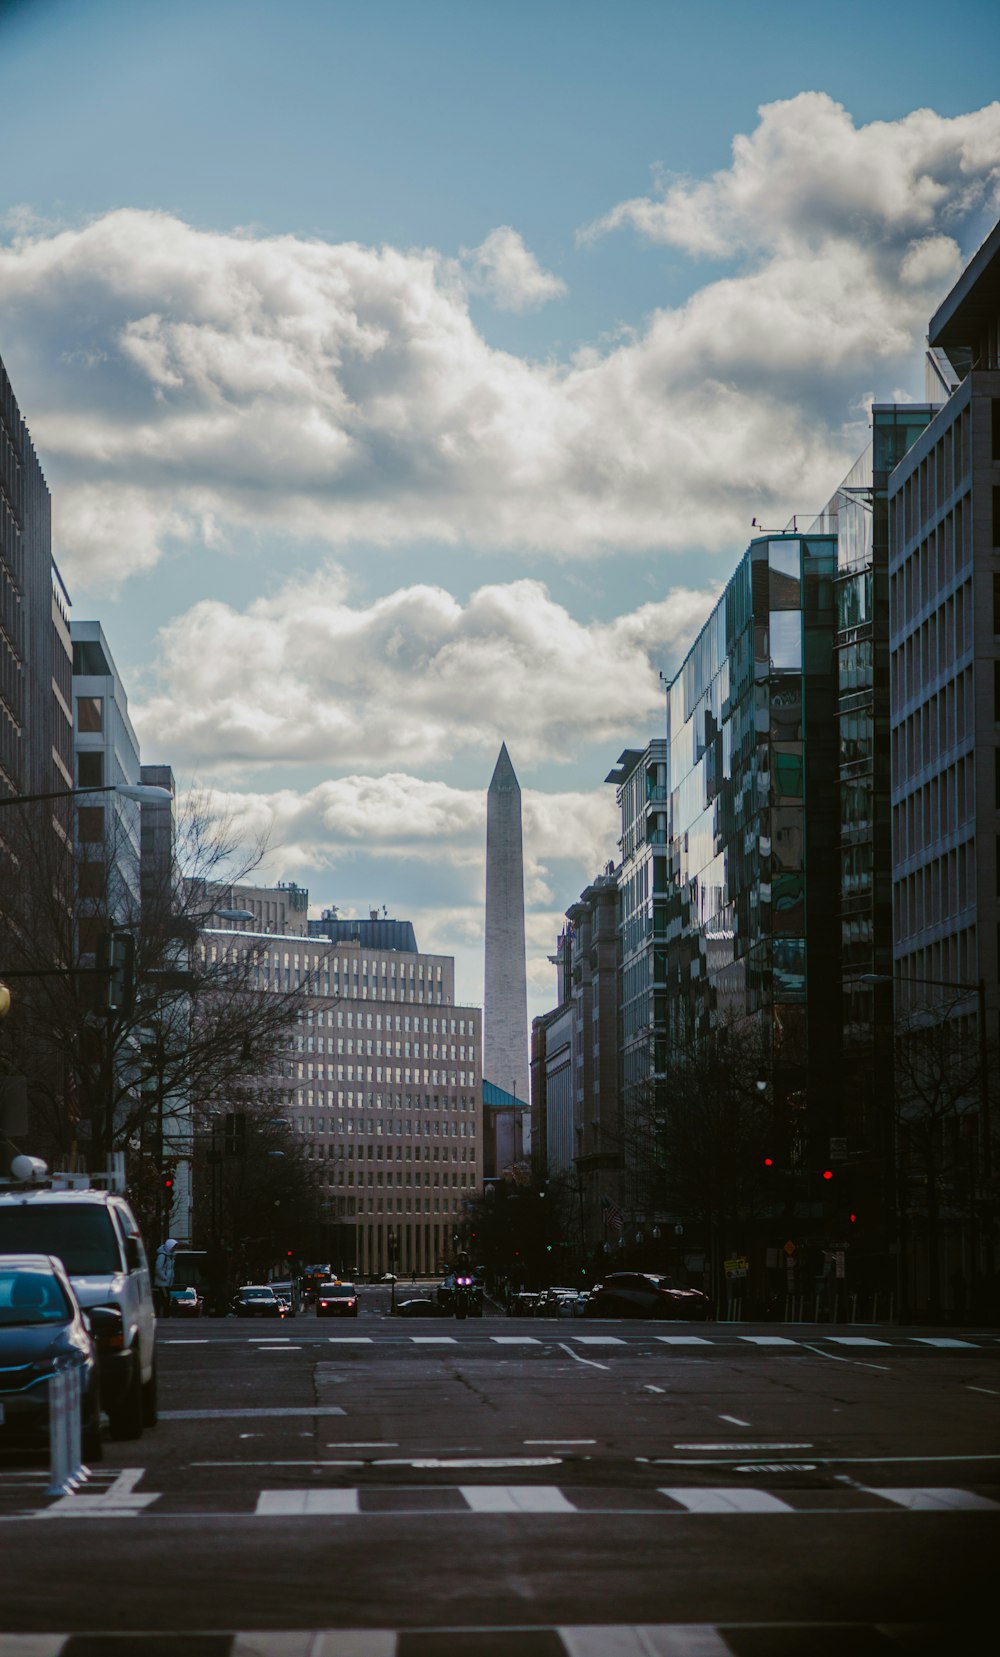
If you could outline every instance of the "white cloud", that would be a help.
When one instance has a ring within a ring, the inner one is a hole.
[[[553,274],[543,269],[517,232],[508,225],[492,230],[476,250],[463,250],[462,257],[468,283],[472,290],[490,298],[497,308],[519,313],[534,309],[567,293],[566,284]]]
[[[997,201],[1000,105],[948,119],[926,110],[860,128],[826,95],[807,93],[763,109],[755,132],[735,140],[733,166],[707,180],[669,182],[659,194],[615,207],[600,228],[628,224],[690,252],[732,255],[740,272],[702,287],[683,307],[658,310],[629,337],[578,352],[569,362],[536,361],[491,347],[472,324],[462,264],[435,252],[197,230],[166,213],[123,209],[58,232],[21,214],[0,253],[0,343],[53,485],[58,554],[70,578],[119,580],[151,564],[167,544],[242,529],[272,542],[300,538],[338,546],[426,541],[578,556],[652,548],[739,551],[753,514],[770,523],[826,498],[861,444],[850,423],[865,392],[907,383],[928,317],[961,268],[958,233]],[[471,280],[486,283],[496,301],[525,304],[551,282],[513,231],[501,226],[471,258]]]
[[[958,224],[976,208],[996,207],[1000,172],[1000,102],[961,116],[946,118],[923,108],[895,121],[876,121],[857,129],[847,111],[825,93],[804,92],[795,97],[760,107],[758,129],[732,141],[733,165],[704,181],[666,177],[657,195],[621,202],[585,233],[586,238],[629,224],[652,240],[678,246],[694,254],[728,257],[737,249],[760,248],[786,255],[808,249],[820,253],[834,240],[866,248],[876,261],[885,257],[893,270],[906,263],[909,249]],[[942,274],[934,260],[930,280]]]
[[[441,588],[424,585],[399,589],[365,607],[353,606],[341,571],[329,567],[253,601],[243,612],[218,601],[202,601],[162,630],[158,668],[162,691],[131,709],[145,752],[167,751],[175,764],[246,768],[262,763],[316,762],[331,770],[370,766],[376,755],[379,769],[440,767],[458,754],[473,753],[491,762],[502,740],[515,736],[521,764],[570,759],[584,743],[617,743],[663,708],[658,671],[675,661],[706,614],[716,593],[681,590],[608,622],[580,623],[534,579],[481,587],[463,606]]]

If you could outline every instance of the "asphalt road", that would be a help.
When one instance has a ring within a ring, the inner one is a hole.
[[[357,1321],[302,1316],[287,1323],[173,1320],[160,1327],[160,1425],[135,1444],[113,1444],[80,1492],[59,1501],[46,1497],[41,1470],[0,1465],[0,1629],[0,1657],[85,1657],[120,1646],[133,1657],[148,1649],[204,1657],[239,1651],[246,1657],[557,1657],[725,1657],[730,1654],[995,1650],[991,1608],[1000,1543],[1000,1334],[978,1331],[771,1325],[688,1325],[558,1320],[388,1320],[384,1291],[371,1289]]]

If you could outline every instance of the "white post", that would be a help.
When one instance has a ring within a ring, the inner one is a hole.
[[[82,1475],[80,1418],[81,1410],[81,1373],[79,1365],[55,1371],[48,1381],[50,1455],[50,1481],[47,1491],[48,1495],[66,1495],[73,1492]]]

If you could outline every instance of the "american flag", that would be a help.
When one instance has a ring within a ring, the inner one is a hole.
[[[618,1232],[622,1231],[624,1227],[624,1219],[621,1209],[608,1197],[604,1197],[602,1204],[604,1226]]]

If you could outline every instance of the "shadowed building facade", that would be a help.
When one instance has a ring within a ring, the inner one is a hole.
[[[485,930],[484,1077],[525,1104],[518,1126],[523,1125],[523,1140],[513,1147],[515,1160],[530,1148],[530,1128],[527,1112],[529,1093],[529,1064],[527,1012],[521,792],[505,743],[501,748],[487,795],[486,912]]]

